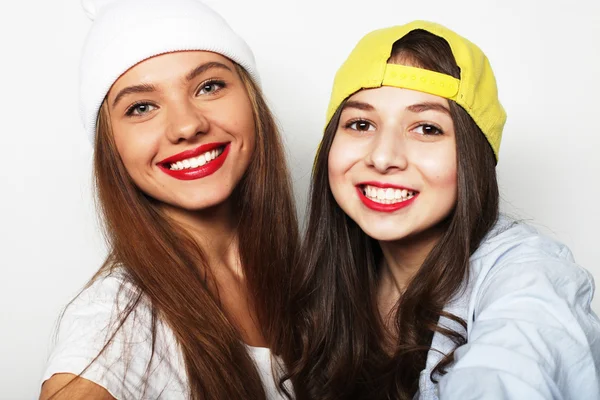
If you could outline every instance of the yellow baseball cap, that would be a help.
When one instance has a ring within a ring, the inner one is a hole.
[[[487,57],[476,45],[441,25],[425,21],[414,21],[405,25],[392,27],[374,31],[362,38],[336,74],[327,114],[327,125],[337,109],[344,100],[361,89],[377,88],[383,86],[390,86],[415,90],[443,97],[454,101],[467,111],[485,135],[493,150],[497,161],[506,114],[498,98],[496,81]],[[446,40],[449,44],[460,70],[460,80],[445,74],[419,68],[387,63],[394,43],[410,32],[419,29],[427,31]]]

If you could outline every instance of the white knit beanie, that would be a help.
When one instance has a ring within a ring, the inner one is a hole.
[[[140,62],[151,57],[169,52],[189,50],[203,50],[218,53],[241,65],[258,84],[259,78],[256,68],[253,53],[243,39],[234,32],[220,15],[198,0],[82,0],[83,7],[87,15],[94,21],[85,43],[80,68],[80,109],[85,130],[92,142],[95,136],[96,122],[100,106],[114,82],[129,69]]]

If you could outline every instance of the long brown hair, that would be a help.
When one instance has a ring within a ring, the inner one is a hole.
[[[285,356],[298,399],[412,399],[418,388],[419,374],[424,368],[434,333],[438,332],[450,338],[457,346],[466,343],[462,333],[438,326],[439,317],[444,316],[466,327],[465,321],[444,311],[444,307],[461,289],[468,276],[469,258],[497,220],[499,199],[493,151],[479,128],[464,110],[453,101],[449,101],[451,114],[456,131],[458,196],[455,208],[443,223],[445,231],[397,303],[394,324],[398,335],[393,354],[384,346],[385,332],[376,299],[377,280],[383,255],[377,241],[369,237],[338,206],[330,190],[328,176],[328,157],[344,104],[339,107],[326,128],[323,141],[317,156],[312,180],[307,229],[296,274],[292,302],[297,327],[294,338],[295,348]],[[412,65],[460,78],[460,72],[447,41],[423,30],[415,30],[396,42],[389,63],[407,62]],[[445,368],[453,361],[453,352],[444,357],[431,374],[445,374]]]
[[[106,273],[118,269],[123,271],[127,282],[138,290],[129,292],[127,304],[120,309],[115,329],[102,351],[109,347],[119,328],[135,314],[136,306],[142,301],[149,301],[152,310],[151,339],[154,352],[158,322],[163,321],[172,329],[184,359],[192,399],[265,399],[265,394],[259,374],[237,330],[227,318],[218,299],[209,289],[211,275],[202,250],[189,234],[164,213],[158,202],[144,194],[131,180],[117,152],[111,129],[106,101],[99,112],[95,147],[94,172],[98,205],[102,216],[109,252],[107,259],[92,281]],[[251,101],[256,129],[256,148],[247,171],[233,194],[234,209],[238,218],[238,235],[240,259],[249,295],[257,313],[258,323],[267,342],[274,354],[281,353],[289,325],[285,304],[290,270],[296,256],[299,242],[294,202],[283,148],[277,127],[260,90],[242,67],[235,65]]]

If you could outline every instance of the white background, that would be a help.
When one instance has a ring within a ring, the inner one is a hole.
[[[504,210],[533,224],[569,245],[578,261],[600,281],[600,211],[600,100],[600,0],[545,1],[523,0],[492,1],[312,0],[208,0],[253,47],[266,94],[286,137],[299,207],[303,213],[312,160],[321,134],[333,74],[360,37],[371,30],[420,18],[443,23],[479,45],[487,54],[496,73],[502,101],[508,114],[498,169]],[[0,399],[34,399],[39,394],[39,383],[59,312],[102,262],[105,249],[97,225],[90,185],[92,148],[84,134],[78,115],[77,88],[79,54],[89,23],[76,0],[3,1],[0,7],[0,163],[0,351]],[[600,296],[596,297],[593,308],[600,312]]]

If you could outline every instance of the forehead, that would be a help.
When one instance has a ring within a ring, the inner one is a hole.
[[[141,84],[149,84],[158,85],[184,79],[189,72],[201,64],[212,62],[217,62],[225,65],[231,69],[231,71],[235,71],[233,62],[227,58],[219,54],[206,51],[181,51],[158,55],[141,62],[132,67],[117,79],[109,91],[109,95],[126,86]]]
[[[354,101],[366,103],[372,106],[377,110],[400,110],[415,104],[432,103],[436,103],[444,106],[448,108],[449,104],[447,99],[442,97],[422,92],[409,89],[387,86],[383,86],[378,88],[360,90],[348,98],[348,101]]]

